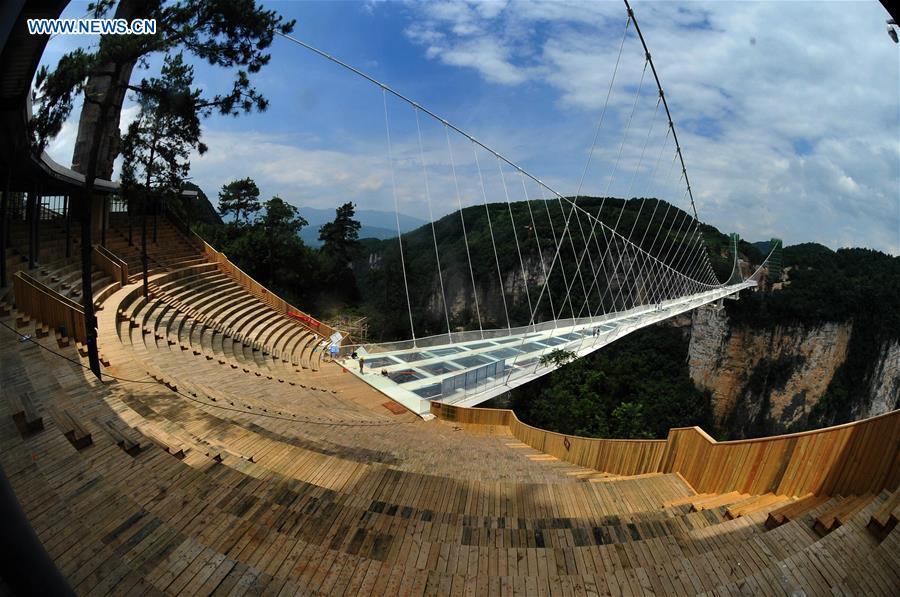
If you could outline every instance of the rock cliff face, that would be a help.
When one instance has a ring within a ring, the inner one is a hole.
[[[771,329],[732,325],[724,309],[704,307],[693,314],[688,360],[691,377],[697,386],[712,391],[715,425],[733,437],[748,437],[806,429],[809,413],[822,397],[838,368],[846,361],[853,323],[824,323],[814,327],[798,326],[777,326]],[[854,419],[885,413],[895,408],[900,390],[900,343],[894,341],[883,346],[864,399],[851,406]]]
[[[865,409],[860,411],[859,417],[868,417],[888,412],[897,407],[898,397],[900,397],[900,341],[896,340],[887,344],[883,349],[869,388],[872,399]]]

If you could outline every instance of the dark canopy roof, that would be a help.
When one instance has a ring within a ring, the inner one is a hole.
[[[0,161],[10,174],[10,187],[15,190],[29,190],[38,184],[43,194],[71,194],[84,185],[84,176],[57,163],[45,153],[37,155],[28,148],[28,122],[31,117],[31,83],[49,37],[45,35],[29,35],[27,28],[27,18],[58,18],[69,0],[3,0],[0,4]],[[95,183],[95,192],[116,192],[119,183],[97,179]]]

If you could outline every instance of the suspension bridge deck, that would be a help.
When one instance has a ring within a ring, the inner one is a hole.
[[[550,322],[508,330],[489,330],[459,334],[468,337],[465,341],[453,341],[446,335],[399,343],[369,346],[359,351],[363,358],[363,371],[352,357],[343,359],[344,366],[365,382],[417,414],[426,418],[430,416],[430,403],[434,401],[461,406],[474,406],[554,370],[556,366],[541,359],[554,350],[568,351],[579,357],[589,354],[632,332],[756,286],[756,282],[751,280],[651,305],[644,305],[598,317]]]

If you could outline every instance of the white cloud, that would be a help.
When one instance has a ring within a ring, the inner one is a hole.
[[[779,236],[789,242],[817,241],[832,246],[864,244],[900,255],[900,54],[884,32],[884,11],[877,3],[639,2],[634,5],[673,112],[701,218],[725,230],[739,230],[750,240]],[[486,83],[483,89],[467,89],[463,111],[445,114],[564,193],[575,193],[599,113],[603,106],[626,20],[621,2],[502,1],[422,2],[405,6],[405,34],[440,74],[453,80],[453,67],[479,75]],[[212,196],[228,180],[249,175],[257,179],[266,197],[277,193],[297,204],[331,205],[352,198],[374,209],[394,209],[383,129],[347,132],[339,128],[291,126],[292,136],[228,132],[224,121],[211,120],[204,138],[211,152],[193,160],[193,176]],[[679,168],[672,168],[672,151],[665,149],[654,179],[649,178],[665,132],[659,125],[642,161],[640,154],[655,100],[652,90],[641,99],[610,191],[680,199]],[[644,57],[631,28],[584,192],[600,195],[608,185]],[[404,210],[424,216],[424,184],[416,139],[408,126],[393,133],[398,202]],[[442,128],[426,133],[424,154],[436,214],[447,213],[457,202]],[[494,117],[517,108],[492,101],[497,97],[512,98],[518,90],[538,89],[551,100],[544,116],[518,121]],[[453,142],[464,205],[481,202],[471,148],[462,139]],[[61,163],[70,164],[78,107],[48,151]],[[335,99],[323,91],[314,95],[303,91],[299,101],[305,112],[335,116],[323,108]],[[492,158],[481,157],[489,200],[504,197]],[[52,62],[77,40],[53,39],[44,60]],[[367,54],[372,69],[385,64],[385,57]],[[374,109],[374,122],[380,122],[380,97]],[[402,115],[399,109],[391,114],[392,129]],[[380,10],[376,2],[368,2],[362,10]],[[130,106],[123,114],[122,126],[128,126]],[[400,81],[421,96],[412,81]]]
[[[448,48],[430,47],[428,53],[434,56],[439,56],[444,63],[455,66],[473,67],[479,70],[488,81],[504,84],[516,84],[524,82],[527,77],[525,70],[513,66],[508,60],[507,53],[504,48],[489,38],[482,38],[472,41],[458,44]]]
[[[782,236],[788,243],[815,241],[832,246],[865,245],[900,254],[900,57],[883,30],[885,12],[877,3],[807,3],[733,2],[700,3],[642,2],[634,6],[671,106],[702,218],[725,230],[741,228],[749,239]],[[585,123],[595,119],[604,102],[624,25],[624,11],[619,3],[518,2],[505,7],[497,3],[486,13],[477,2],[413,4],[418,13],[407,35],[425,49],[426,55],[442,62],[476,70],[489,84],[546,84],[557,92],[560,109],[583,113]],[[626,43],[606,125],[620,129],[630,106],[644,56],[632,34]],[[618,138],[601,138],[585,191],[599,194],[609,178]],[[620,167],[629,173],[637,166],[638,134],[630,139]],[[573,193],[583,164],[576,164],[563,184]],[[645,132],[648,121],[634,125]]]
[[[192,178],[213,197],[222,185],[233,179],[249,176],[255,179],[265,197],[277,195],[296,204],[306,204],[314,206],[331,206],[343,196],[345,200],[384,189],[386,179],[383,173],[388,163],[382,158],[381,163],[371,155],[321,149],[306,149],[296,146],[292,139],[270,135],[210,131],[203,136],[209,150],[204,156],[192,155]],[[240,164],[240,171],[235,170],[236,164]]]

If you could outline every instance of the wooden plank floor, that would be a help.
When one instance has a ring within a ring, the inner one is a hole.
[[[128,381],[96,381],[86,370],[8,332],[0,336],[0,461],[45,548],[78,594],[572,595],[803,594],[896,595],[900,586],[900,536],[895,528],[880,543],[865,526],[889,495],[878,495],[836,529],[822,538],[811,529],[816,517],[836,505],[837,496],[769,531],[764,524],[770,510],[785,505],[780,496],[697,496],[677,474],[613,477],[547,456],[517,441],[501,428],[476,430],[387,411],[383,397],[333,364],[310,364],[310,337],[243,296],[212,269],[171,282],[164,273],[153,281],[168,296],[133,305],[120,304],[133,286],[112,294],[100,316],[100,343],[111,364],[107,371]],[[28,391],[45,423],[45,430],[22,437],[13,421],[14,393]],[[64,410],[92,435],[92,445],[77,450],[66,437],[58,413]],[[106,429],[111,420],[143,447],[135,456],[125,452]],[[51,335],[36,342],[80,362],[74,347],[60,349]],[[711,505],[692,512],[692,500]],[[187,313],[194,290],[201,297]]]

